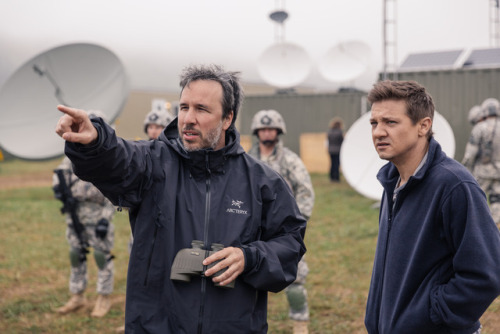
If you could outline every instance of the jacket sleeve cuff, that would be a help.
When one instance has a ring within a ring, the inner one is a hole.
[[[102,124],[96,119],[90,120],[96,129],[98,136],[96,140],[91,143],[86,145],[77,143],[66,142],[65,149],[66,154],[70,153],[71,151],[82,152],[86,153],[93,152],[103,145],[104,139]]]
[[[245,264],[244,271],[241,273],[244,274],[250,271],[255,265],[255,256],[252,251],[252,249],[246,245],[243,245],[239,247],[243,252],[245,260]]]

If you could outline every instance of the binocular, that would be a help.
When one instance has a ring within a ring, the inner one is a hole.
[[[203,241],[197,240],[193,240],[191,243],[192,248],[185,248],[178,251],[175,257],[172,265],[170,279],[181,281],[190,282],[192,276],[203,276],[206,269],[210,268],[217,264],[220,260],[207,265],[205,271],[202,263],[205,258],[224,248],[224,245],[216,243],[211,244],[211,250],[205,250]],[[225,288],[234,288],[235,281],[230,282],[232,283],[222,286],[218,283],[213,283],[217,286]],[[227,270],[227,267],[214,274],[215,277],[219,276]]]

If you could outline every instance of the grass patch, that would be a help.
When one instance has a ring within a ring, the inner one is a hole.
[[[48,160],[34,162],[24,161],[26,160],[13,159],[0,162],[0,175],[5,176],[27,175],[28,174],[38,173],[41,171],[51,171],[62,161],[62,157]]]
[[[112,296],[113,304],[110,313],[101,319],[90,318],[90,313],[97,297],[95,289],[97,271],[92,254],[89,254],[89,283],[87,291],[88,306],[75,313],[61,316],[52,311],[63,304],[69,297],[68,288],[69,265],[64,218],[59,211],[61,203],[54,199],[50,186],[0,190],[0,231],[0,333],[114,333],[115,329],[123,323],[129,232],[128,218],[126,212],[118,213],[114,217],[115,229],[115,290]],[[326,174],[314,174],[312,178],[316,195],[315,207],[306,232],[307,260],[310,271],[307,279],[308,299],[311,314],[310,333],[366,333],[364,326],[364,314],[378,229],[378,209],[373,208],[373,201],[365,198],[355,192],[344,180],[339,183],[330,183]],[[270,333],[291,333],[292,325],[288,319],[288,306],[285,293],[269,293],[268,323]],[[0,163],[0,174],[21,175],[25,173],[41,173],[48,176],[59,162],[24,163],[17,161]],[[484,334],[500,333],[500,302],[498,298],[483,317]]]

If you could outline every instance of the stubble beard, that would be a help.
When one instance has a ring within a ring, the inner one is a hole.
[[[199,144],[194,143],[192,144],[186,142],[182,138],[183,147],[189,152],[198,151],[204,149],[215,149],[220,139],[222,131],[223,124],[222,119],[218,125],[214,128],[208,131],[205,139],[201,133],[200,136],[201,143]],[[187,127],[186,129],[188,130],[191,128]]]

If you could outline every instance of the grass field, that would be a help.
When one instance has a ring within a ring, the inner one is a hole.
[[[96,265],[89,255],[89,286],[87,290],[88,306],[73,314],[61,316],[52,311],[68,299],[68,285],[69,265],[64,219],[59,210],[61,203],[54,199],[50,185],[53,169],[60,160],[53,160],[39,163],[12,161],[0,163],[0,333],[114,333],[115,329],[123,323],[129,230],[127,213],[122,212],[115,215],[115,290],[112,296],[113,304],[111,311],[102,319],[91,318],[90,313],[97,296],[95,291]],[[311,313],[310,333],[366,333],[363,323],[365,305],[369,284],[378,228],[378,210],[373,207],[373,201],[360,196],[344,181],[338,184],[329,183],[327,175],[312,174],[316,197],[315,208],[306,233],[307,259],[310,270],[307,283],[309,304]],[[269,294],[269,333],[291,333],[291,324],[287,320],[288,308],[285,293]],[[497,299],[482,318],[484,334],[500,333],[500,299]]]

